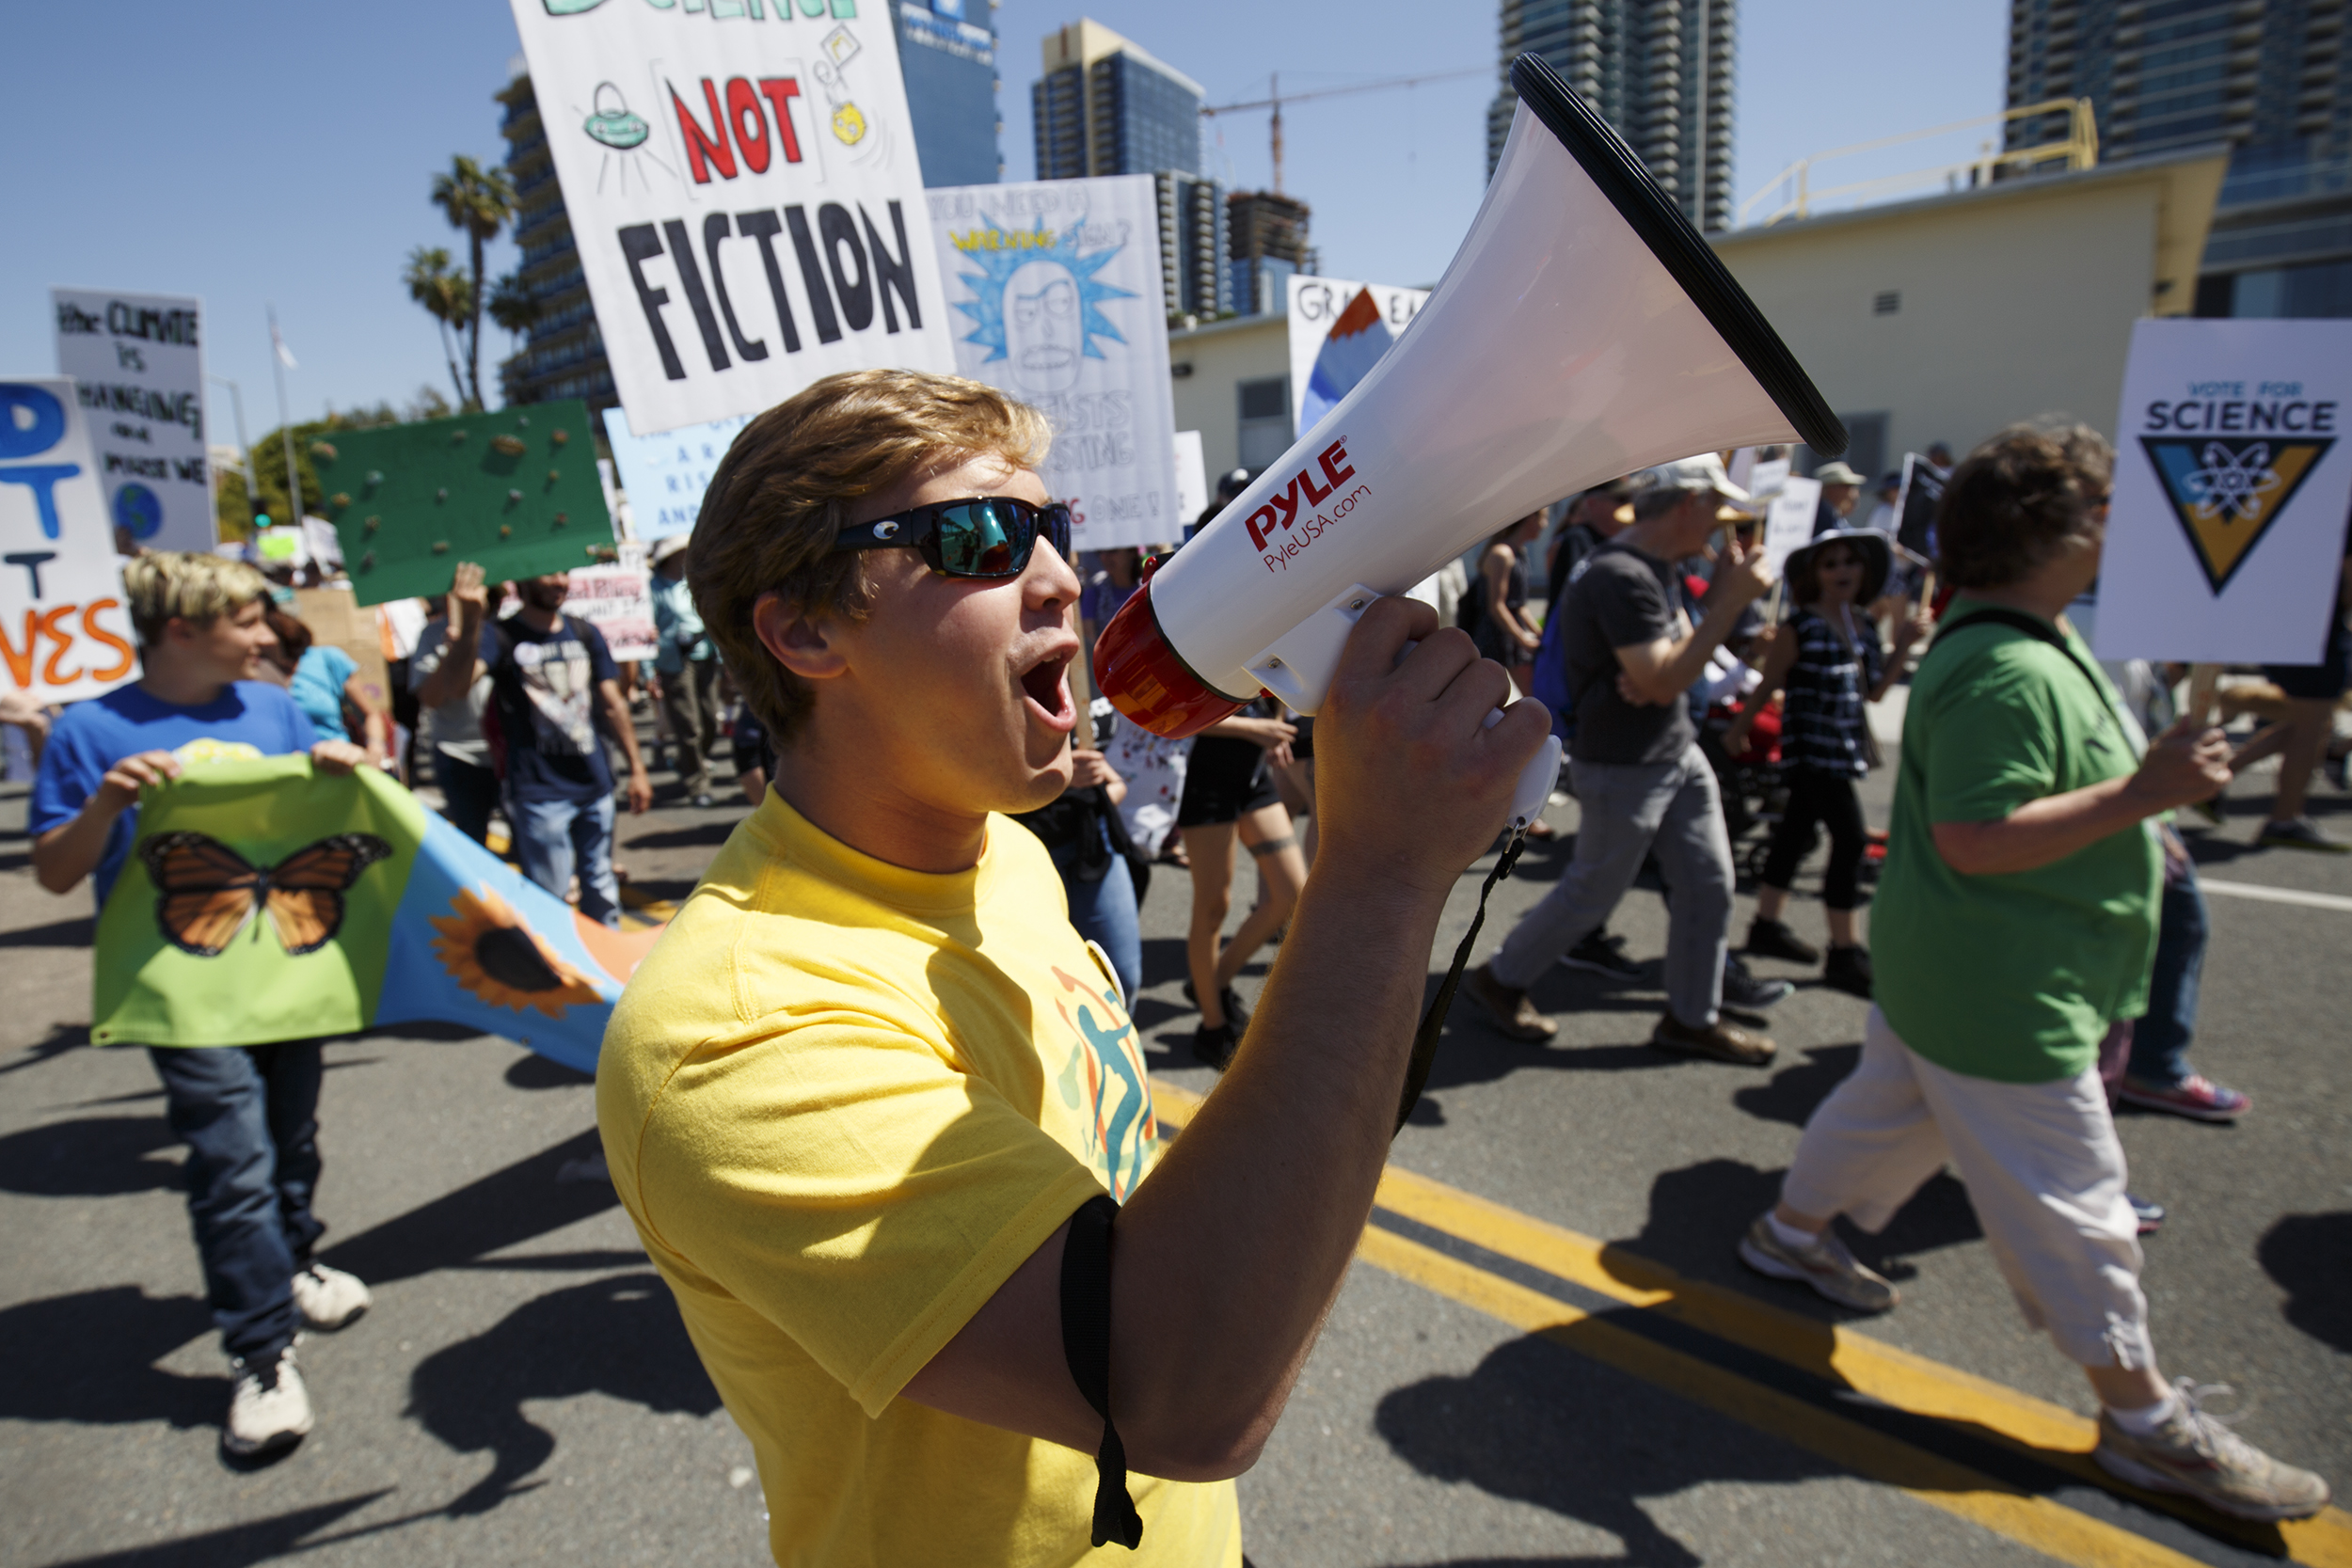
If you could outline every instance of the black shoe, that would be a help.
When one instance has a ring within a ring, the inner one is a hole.
[[[1237,1037],[1247,1029],[1252,1013],[1242,1002],[1235,989],[1229,985],[1220,990],[1220,1005],[1226,1022]],[[1184,983],[1183,990],[1186,1000],[1198,1007],[1199,1000],[1194,984],[1188,980]]]
[[[1780,979],[1760,979],[1753,975],[1738,957],[1726,955],[1721,1001],[1727,1007],[1754,1009],[1771,1006],[1787,998],[1795,989],[1790,982]]]
[[[1856,944],[1831,947],[1824,966],[1823,982],[1829,987],[1867,1000],[1873,997],[1873,972],[1869,953],[1866,947]]]
[[[1627,981],[1637,981],[1644,977],[1646,966],[1627,957],[1623,950],[1625,938],[1608,935],[1605,930],[1597,928],[1566,952],[1558,961],[1562,966]]]
[[[1230,1023],[1216,1026],[1201,1025],[1196,1029],[1191,1051],[1198,1061],[1221,1072],[1229,1066],[1238,1048],[1239,1041],[1235,1029]]]
[[[2163,1226],[2169,1212],[2164,1205],[2126,1192],[2125,1198],[2137,1217],[2137,1233],[2143,1236],[2154,1233]]]
[[[1752,956],[1779,958],[1808,965],[1820,962],[1822,958],[1820,951],[1801,940],[1786,923],[1758,915],[1753,919],[1744,948],[1745,953]]]

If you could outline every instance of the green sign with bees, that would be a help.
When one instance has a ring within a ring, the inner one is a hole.
[[[457,562],[479,562],[490,581],[514,580],[589,564],[615,541],[597,470],[586,405],[578,399],[332,435],[309,449],[331,520],[336,526],[358,605],[447,592]]]

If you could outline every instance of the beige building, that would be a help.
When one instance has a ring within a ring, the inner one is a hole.
[[[2132,324],[2143,315],[2187,315],[2227,157],[2218,146],[2186,153],[1994,183],[1991,186],[1708,236],[1718,255],[1779,332],[1850,429],[1853,467],[1882,472],[1940,439],[1961,453],[2008,422],[2043,413],[2067,412],[2113,436]]]
[[[1772,322],[1850,429],[1853,466],[1876,474],[1940,439],[1961,453],[2009,421],[2055,411],[2073,415],[2113,436],[2132,324],[2142,316],[2188,314],[2226,158],[2218,147],[2196,152],[1996,182],[1987,187],[1709,235],[1719,256]],[[1170,332],[1176,428],[1200,430],[1212,490],[1220,472],[1270,466],[1291,443],[1287,323],[1275,313]]]

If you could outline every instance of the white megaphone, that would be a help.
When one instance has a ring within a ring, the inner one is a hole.
[[[1320,707],[1349,630],[1372,598],[1402,592],[1508,521],[1593,484],[1695,452],[1801,438],[1824,456],[1844,451],[1846,432],[1778,337],[1631,150],[1535,55],[1520,55],[1511,71],[1520,100],[1504,151],[1465,244],[1398,343],[1320,423],[1147,579],[1099,636],[1092,666],[1097,689],[1137,725],[1168,737],[1188,736],[1266,690],[1304,714]],[[1513,809],[1522,824],[1540,810],[1558,772],[1557,739],[1530,763]]]

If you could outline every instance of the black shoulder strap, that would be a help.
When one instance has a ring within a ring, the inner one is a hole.
[[[1109,1196],[1097,1194],[1071,1215],[1060,1278],[1062,1334],[1067,1363],[1080,1393],[1104,1421],[1097,1457],[1098,1481],[1091,1526],[1091,1544],[1098,1547],[1115,1542],[1133,1551],[1139,1545],[1143,1526],[1126,1486],[1127,1467],[1122,1445],[1112,1419],[1109,1392],[1111,1236],[1119,1207]]]
[[[1929,653],[1941,646],[1952,632],[1969,626],[1983,623],[1997,624],[2019,631],[2060,651],[2090,685],[2103,708],[2115,712],[2106,682],[2075,653],[2070,642],[2050,625],[2025,612],[1999,607],[1980,607],[1957,617],[1941,626]]]

